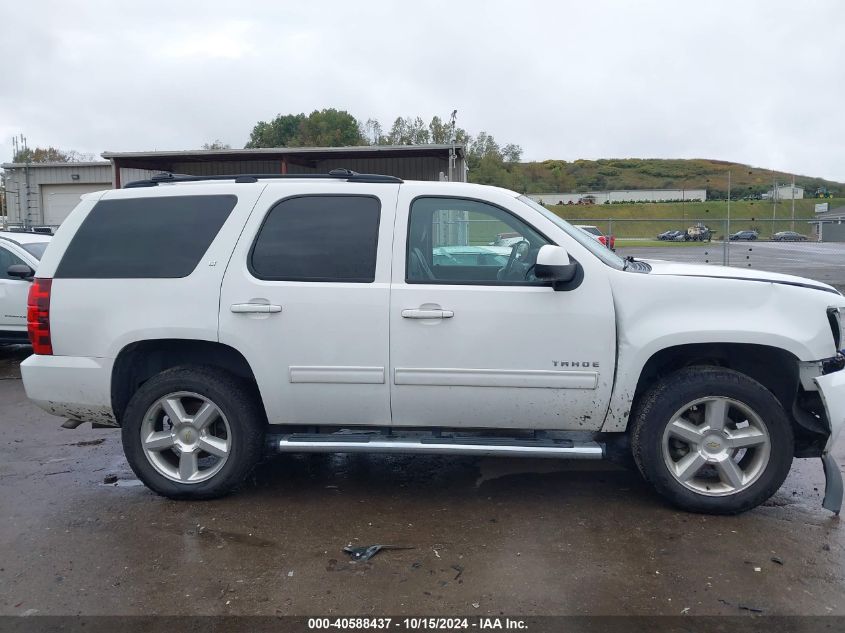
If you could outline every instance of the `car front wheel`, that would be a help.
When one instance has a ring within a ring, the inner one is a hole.
[[[713,514],[734,514],[748,510],[764,502],[776,492],[788,475],[794,452],[791,425],[779,401],[762,385],[744,374],[720,367],[696,366],[681,370],[662,379],[641,399],[632,423],[631,442],[635,460],[641,472],[660,494],[682,509]]]

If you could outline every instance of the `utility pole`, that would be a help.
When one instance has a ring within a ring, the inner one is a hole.
[[[450,140],[451,146],[449,154],[449,181],[454,181],[456,174],[456,119],[457,111],[456,109],[451,113],[450,120]]]
[[[795,177],[793,174],[792,179],[792,200],[791,217],[792,215],[791,224],[791,229],[794,233],[795,227]]]
[[[777,181],[773,176],[773,187],[772,191],[773,209],[773,216],[772,233],[774,234],[775,230],[776,208],[778,194],[777,185]]]
[[[723,264],[727,267],[730,263],[729,245],[730,237],[730,215],[731,193],[731,172],[729,168],[728,173],[728,184],[727,207],[727,218],[723,240]]]

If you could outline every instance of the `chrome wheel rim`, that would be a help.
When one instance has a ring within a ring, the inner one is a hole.
[[[746,404],[726,397],[706,397],[686,404],[672,416],[664,431],[662,442],[662,451],[665,464],[674,479],[688,489],[707,496],[726,496],[736,494],[748,488],[762,475],[769,461],[771,445],[769,432],[761,417]]]
[[[169,394],[157,400],[146,412],[140,430],[140,441],[146,458],[157,472],[168,479],[183,484],[195,484],[206,481],[218,473],[225,464],[231,451],[231,433],[228,421],[218,406],[209,399],[197,393],[181,391]]]

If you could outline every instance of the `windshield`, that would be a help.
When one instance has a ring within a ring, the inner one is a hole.
[[[517,197],[520,201],[537,211],[550,220],[581,245],[592,253],[607,265],[620,270],[624,269],[626,262],[621,258],[580,229],[576,228],[552,212],[525,195]]]
[[[603,235],[600,230],[596,227],[592,226],[579,226],[575,227],[593,235],[599,236]]]
[[[22,248],[24,249],[40,261],[44,253],[49,242],[34,242],[36,243],[21,244]]]

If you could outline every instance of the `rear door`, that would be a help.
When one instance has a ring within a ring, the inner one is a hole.
[[[271,423],[322,425],[390,424],[389,388],[385,377],[389,363],[388,318],[393,222],[399,184],[317,182],[303,187],[302,183],[276,183],[268,185],[239,240],[224,277],[220,305],[220,341],[241,351],[254,371]]]

